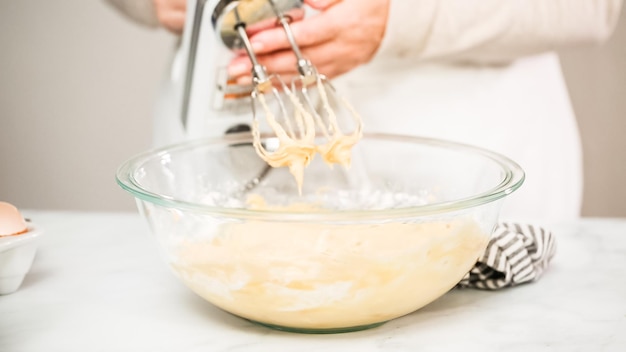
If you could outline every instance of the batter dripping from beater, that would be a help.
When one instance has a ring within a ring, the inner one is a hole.
[[[317,79],[316,85],[327,121],[326,123],[316,111],[310,112],[305,109],[302,103],[291,90],[285,89],[284,93],[292,104],[294,108],[293,119],[297,126],[297,131],[294,130],[288,116],[285,120],[285,129],[279,122],[267,104],[264,93],[256,90],[253,94],[263,109],[268,124],[280,143],[276,151],[268,152],[262,145],[258,119],[255,118],[252,129],[253,143],[258,155],[272,167],[287,167],[296,180],[299,189],[301,192],[304,176],[304,169],[318,152],[328,165],[339,164],[349,168],[351,161],[351,148],[362,138],[362,122],[360,117],[347,101],[343,100],[343,105],[348,109],[356,125],[355,129],[352,133],[346,134],[342,133],[335,112],[331,106],[322,79]],[[324,144],[316,144],[316,124],[325,140]]]

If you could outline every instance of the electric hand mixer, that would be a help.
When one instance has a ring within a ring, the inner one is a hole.
[[[280,155],[276,151],[283,145],[307,145],[318,150],[328,163],[345,162],[345,155],[362,134],[360,120],[352,107],[342,98],[338,97],[326,77],[318,73],[308,60],[303,57],[289,25],[291,19],[305,16],[302,0],[189,0],[186,25],[172,75],[180,78],[171,90],[179,92],[180,112],[180,126],[185,137],[216,136],[231,132],[248,132],[252,123],[258,153],[272,166],[272,155]],[[290,82],[284,82],[279,76],[267,72],[257,59],[251,47],[247,29],[252,28],[256,31],[277,26],[282,27],[297,59],[297,69],[300,76]],[[253,85],[239,85],[229,79],[227,69],[229,62],[244,49],[252,63]],[[352,118],[348,120],[352,132],[346,137],[341,131],[343,127],[337,121],[336,112],[340,110],[347,111]],[[264,123],[258,116],[264,114],[266,125],[274,136],[275,143],[261,143],[259,122]],[[254,102],[251,109],[249,103],[250,96]],[[325,137],[319,142],[318,136]],[[186,63],[181,71],[181,63]]]

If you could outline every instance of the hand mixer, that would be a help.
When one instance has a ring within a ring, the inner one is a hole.
[[[174,63],[172,90],[180,105],[180,124],[169,129],[182,131],[183,138],[193,138],[203,136],[216,136],[232,132],[249,132],[251,122],[254,128],[255,146],[259,154],[272,166],[281,166],[280,157],[294,151],[294,147],[309,154],[302,166],[306,166],[312,154],[318,151],[328,163],[349,163],[349,150],[361,136],[360,119],[348,103],[335,95],[335,91],[326,78],[315,69],[303,56],[297,45],[289,24],[291,19],[304,17],[303,0],[188,0],[187,20],[179,52]],[[252,29],[256,31],[277,26],[282,26],[292,47],[300,76],[287,84],[276,75],[267,73],[265,69],[258,61],[251,47],[248,34]],[[237,53],[242,51],[246,52],[252,62],[253,85],[238,85],[227,76],[227,66]],[[351,134],[345,136],[335,114],[339,105],[352,116]],[[276,138],[265,138],[261,145],[259,129],[259,114],[265,114],[267,124]],[[271,110],[267,99],[271,97],[277,110]],[[316,132],[323,137],[323,141],[316,144]],[[244,101],[251,97],[254,101],[252,108]]]

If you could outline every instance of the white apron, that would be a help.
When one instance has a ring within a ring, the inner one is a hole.
[[[394,62],[383,62],[364,67],[336,81],[337,89],[357,107],[364,118],[366,131],[407,134],[445,139],[475,145],[503,154],[520,164],[526,173],[526,180],[521,188],[505,200],[502,215],[506,219],[547,223],[573,219],[579,216],[582,197],[582,155],[578,130],[556,54],[546,54],[521,60],[507,66],[487,67],[427,65],[418,66]]]

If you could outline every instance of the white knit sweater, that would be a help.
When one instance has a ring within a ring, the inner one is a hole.
[[[619,17],[622,0],[391,0],[387,31],[378,56],[410,57],[422,60],[446,60],[496,63],[572,45],[603,42],[610,35]],[[130,18],[144,25],[155,27],[158,23],[153,0],[105,0]]]

